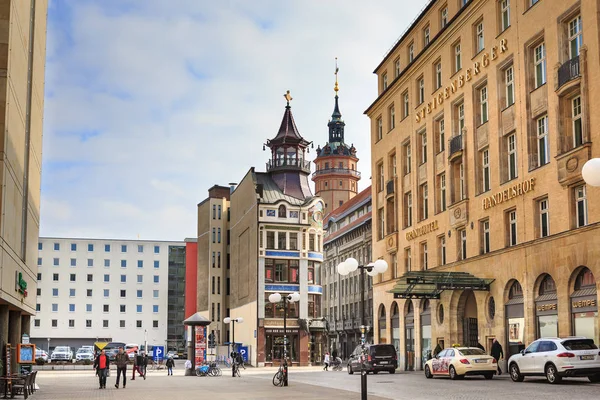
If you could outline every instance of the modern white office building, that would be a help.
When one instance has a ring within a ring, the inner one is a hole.
[[[142,344],[145,340],[152,345],[166,345],[168,328],[169,289],[169,263],[185,249],[185,242],[126,240],[63,238],[41,237],[39,241],[36,314],[31,321],[31,340],[39,347],[46,349],[66,345],[76,348],[82,345],[90,345],[97,341],[114,341]]]

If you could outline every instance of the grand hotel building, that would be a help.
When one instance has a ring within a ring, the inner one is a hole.
[[[419,369],[438,343],[442,346],[483,344],[488,351],[494,337],[503,345],[507,357],[538,337],[580,335],[600,340],[597,295],[600,278],[600,190],[585,185],[580,172],[587,159],[600,156],[598,145],[600,121],[592,94],[600,91],[599,30],[600,2],[593,0],[432,0],[376,68],[379,95],[365,113],[371,118],[373,187],[373,256],[385,258],[391,267],[382,278],[376,278],[373,296],[375,341],[397,345],[402,368]]]

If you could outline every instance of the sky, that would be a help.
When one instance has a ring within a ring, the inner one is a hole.
[[[240,181],[251,166],[263,172],[269,155],[261,146],[278,132],[285,105],[284,92],[291,90],[293,115],[300,133],[317,147],[328,140],[327,124],[333,110],[335,58],[339,61],[340,108],[346,125],[344,140],[357,148],[362,179],[358,189],[370,186],[370,122],[364,111],[377,97],[377,78],[372,72],[429,0],[380,0],[371,2],[355,0],[239,0],[49,0],[48,19],[40,236],[157,240],[180,240],[197,235],[197,204],[207,197],[210,186]],[[313,149],[308,156],[313,160],[316,154]]]

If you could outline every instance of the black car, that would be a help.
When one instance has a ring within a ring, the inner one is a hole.
[[[392,374],[393,374],[398,366],[397,354],[393,345],[387,344],[366,344],[366,358],[364,366],[368,374],[370,372],[376,374],[380,371],[387,371]],[[362,347],[360,345],[355,348],[348,361],[347,370],[350,375],[356,372],[360,373],[361,367],[360,359],[362,351]]]

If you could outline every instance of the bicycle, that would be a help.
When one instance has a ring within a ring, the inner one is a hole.
[[[278,370],[275,374],[273,378],[273,385],[277,387],[277,386],[282,387],[284,386],[285,376],[285,372],[284,363],[281,363]]]
[[[211,362],[209,367],[208,374],[210,376],[220,376],[222,375],[222,371],[221,370],[218,366],[216,362]]]

